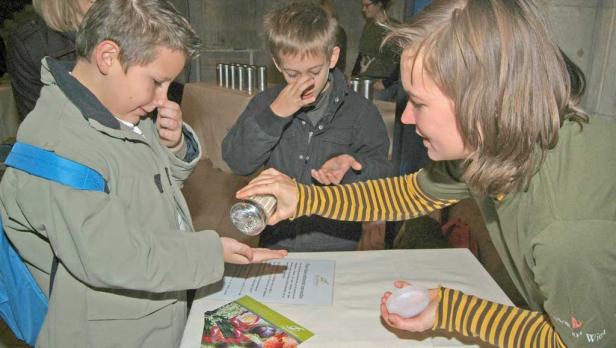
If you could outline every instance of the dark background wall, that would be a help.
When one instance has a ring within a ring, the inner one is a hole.
[[[592,113],[603,117],[616,118],[616,69],[616,0],[538,0],[543,7],[551,24],[554,35],[564,51],[578,64],[587,75],[589,88],[584,101],[584,107]],[[271,81],[280,81],[280,76],[275,73],[270,57],[265,49],[262,31],[262,19],[265,12],[289,2],[289,0],[172,0],[179,9],[188,16],[204,42],[204,54],[191,66],[189,81],[214,81],[216,62],[236,62],[270,66],[269,72]],[[360,0],[331,0],[336,8],[340,22],[347,32],[347,73],[352,68],[357,52],[357,44],[364,22],[361,12]],[[394,19],[401,20],[405,17],[405,11],[410,12],[414,5],[422,5],[427,0],[393,0],[389,13]]]
[[[269,54],[266,49],[262,31],[262,22],[263,16],[268,10],[281,6],[292,1],[282,0],[172,0],[183,13],[187,13],[193,25],[200,34],[204,44],[204,52],[197,64],[193,65],[191,78],[203,81],[212,81],[215,77],[215,64],[219,62],[234,62],[269,66],[268,71],[272,80],[279,80],[280,76],[275,72]],[[347,69],[350,73],[357,54],[357,45],[364,22],[362,15],[360,0],[332,0],[341,24],[347,33]],[[411,0],[393,0],[389,12],[392,18],[402,20],[407,3],[415,3]]]

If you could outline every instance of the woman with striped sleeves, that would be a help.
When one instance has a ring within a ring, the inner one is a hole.
[[[612,293],[616,286],[616,154],[616,123],[587,115],[577,106],[584,89],[584,75],[564,55],[550,36],[546,22],[534,0],[437,0],[408,25],[393,29],[388,38],[401,46],[401,78],[410,100],[401,119],[404,123],[415,124],[433,162],[425,169],[411,175],[336,186],[309,186],[298,184],[273,169],[267,170],[236,194],[239,199],[254,194],[275,194],[278,200],[278,209],[269,222],[315,214],[333,219],[353,221],[400,220],[416,217],[455,203],[470,196],[477,201],[493,241],[513,281],[528,303],[529,310],[497,304],[444,287],[430,290],[431,303],[419,316],[406,319],[388,312],[384,304],[391,293],[385,293],[381,300],[381,315],[390,326],[411,331],[444,329],[461,335],[478,337],[491,344],[503,347],[616,347],[616,305]],[[396,287],[408,286],[406,282],[396,281]],[[316,171],[312,173],[317,179],[324,174]]]

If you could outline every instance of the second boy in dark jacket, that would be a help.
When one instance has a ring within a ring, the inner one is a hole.
[[[264,166],[275,168],[303,183],[339,184],[383,177],[391,172],[387,156],[389,141],[383,120],[375,105],[350,90],[342,73],[334,68],[338,59],[339,48],[335,46],[336,20],[319,7],[308,3],[295,3],[271,13],[266,17],[265,26],[275,64],[285,77],[287,84],[273,88],[256,96],[249,104],[223,141],[223,158],[236,174],[248,176]],[[361,225],[356,223],[335,222],[316,217],[307,217],[269,227],[261,234],[261,246],[278,247],[294,251],[354,250],[361,235]],[[296,35],[298,32],[309,33],[305,36]]]

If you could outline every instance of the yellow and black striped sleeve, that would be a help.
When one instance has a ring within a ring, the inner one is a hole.
[[[430,197],[420,190],[417,180],[417,173],[404,176],[379,179],[342,185],[328,186],[314,186],[297,184],[299,197],[298,204],[295,217],[314,214],[332,219],[346,221],[390,221],[405,220],[421,216],[455,203],[458,200],[443,200]]]
[[[459,291],[441,287],[439,291],[439,303],[433,329],[442,329],[450,332],[454,332],[469,337],[477,337],[482,340],[498,347],[567,347],[552,325],[547,316],[541,313],[495,303],[465,294]]]

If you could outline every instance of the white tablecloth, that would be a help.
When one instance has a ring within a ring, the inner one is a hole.
[[[9,84],[4,83],[0,85],[0,142],[9,137],[16,135],[19,122],[19,117],[15,105],[12,90]]]
[[[391,329],[381,322],[379,308],[381,295],[388,290],[392,290],[394,279],[406,279],[417,285],[427,287],[435,287],[439,284],[503,304],[512,305],[510,300],[471,253],[466,249],[434,249],[430,250],[393,250],[350,252],[291,253],[289,257],[300,259],[327,259],[336,261],[336,267],[333,306],[314,306],[267,303],[265,304],[315,333],[313,337],[299,346],[304,347],[445,347],[476,344],[476,341],[464,339],[464,344],[455,339],[433,334],[413,334]],[[203,328],[203,312],[220,306],[229,301],[217,301],[209,300],[197,291],[197,298],[193,304],[181,345],[182,348],[193,348],[200,347],[200,340]]]

